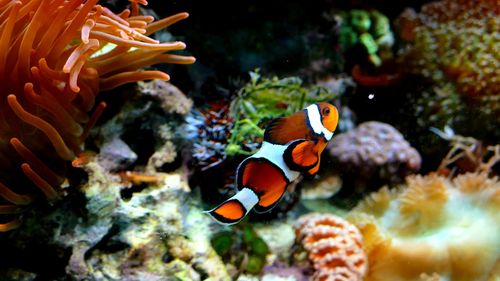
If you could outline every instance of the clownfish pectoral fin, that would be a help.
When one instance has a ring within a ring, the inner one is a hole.
[[[284,153],[284,159],[289,168],[296,171],[306,171],[311,169],[315,167],[319,162],[319,156],[316,147],[316,143],[310,140],[301,139],[293,142],[288,146]]]
[[[320,164],[320,159],[318,159],[318,161],[316,165],[314,167],[307,171],[309,175],[313,176],[318,172]]]
[[[218,222],[225,225],[230,225],[235,224],[242,220],[254,206],[258,203],[259,199],[253,190],[248,188],[244,188],[235,195],[225,201],[213,209],[205,212],[211,216]]]

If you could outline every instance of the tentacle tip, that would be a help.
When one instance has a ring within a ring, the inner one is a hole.
[[[36,66],[32,66],[30,69],[31,73],[33,74],[38,72],[39,70],[40,69]]]
[[[10,103],[15,102],[17,102],[17,99],[15,95],[13,94],[9,94],[7,97],[7,101]]]
[[[34,86],[33,83],[29,82],[28,82],[26,83],[25,83],[24,87],[24,91],[29,91],[33,90]]]
[[[184,49],[188,46],[183,42],[179,41],[175,43],[180,49]]]
[[[75,93],[79,93],[80,91],[80,87],[76,86],[70,86],[70,89]]]
[[[15,146],[21,143],[19,139],[15,137],[12,137],[9,141],[11,145]]]

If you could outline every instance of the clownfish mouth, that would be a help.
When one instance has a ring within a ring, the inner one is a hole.
[[[330,141],[333,136],[333,132],[329,130],[323,125],[319,107],[318,104],[312,104],[306,108],[308,124],[309,124],[313,132],[318,135],[322,135],[325,139],[326,141]]]

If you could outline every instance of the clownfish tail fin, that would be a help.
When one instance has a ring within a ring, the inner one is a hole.
[[[204,212],[211,216],[218,222],[225,225],[230,225],[235,224],[242,220],[254,206],[258,203],[259,199],[255,192],[249,188],[243,188],[239,192],[216,207],[212,209]]]

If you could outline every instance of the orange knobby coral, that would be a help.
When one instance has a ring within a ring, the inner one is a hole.
[[[97,0],[0,0],[0,202],[0,231],[6,231],[19,225],[19,221],[14,214],[23,211],[21,207],[30,204],[39,189],[51,201],[61,196],[58,188],[64,179],[66,162],[81,153],[83,142],[92,126],[104,108],[104,104],[94,105],[98,91],[111,89],[123,84],[153,78],[168,80],[169,76],[165,73],[153,70],[139,71],[144,67],[159,63],[191,64],[195,58],[164,53],[168,51],[185,49],[185,44],[181,42],[161,43],[147,36],[187,17],[188,13],[182,13],[157,21],[152,16],[138,15],[138,1],[132,1],[132,12],[128,8],[118,15],[97,4]]]
[[[339,217],[329,214],[310,213],[300,218],[295,225],[297,239],[301,241],[304,247],[309,252],[309,258],[313,263],[316,271],[312,279],[316,281],[351,281],[362,280],[367,268],[367,259],[363,249],[362,235],[354,225]]]

